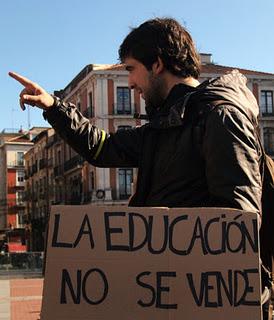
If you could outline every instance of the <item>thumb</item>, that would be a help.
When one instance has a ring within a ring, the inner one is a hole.
[[[33,106],[37,104],[40,100],[40,97],[39,96],[31,95],[24,94],[22,97],[23,103],[29,104]]]
[[[24,94],[22,97],[25,101],[25,102],[29,101],[30,102],[37,102],[41,99],[40,98],[39,96],[31,95]]]

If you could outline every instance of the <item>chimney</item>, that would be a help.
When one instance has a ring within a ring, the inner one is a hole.
[[[208,64],[212,64],[212,54],[204,53],[200,53],[200,56],[202,65]]]

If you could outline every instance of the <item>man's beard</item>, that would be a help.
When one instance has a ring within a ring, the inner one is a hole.
[[[155,111],[160,109],[164,102],[166,97],[166,83],[164,79],[160,76],[154,76],[151,71],[149,77],[150,86],[144,94],[144,97],[147,110],[148,109]]]

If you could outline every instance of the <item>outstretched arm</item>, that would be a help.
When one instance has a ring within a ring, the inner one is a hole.
[[[72,103],[67,103],[61,100],[56,100],[40,86],[36,83],[16,73],[10,72],[9,75],[20,83],[25,87],[20,94],[20,104],[22,109],[25,109],[24,103],[44,109],[44,117],[67,143],[78,153],[84,157],[88,161],[94,165],[104,167],[137,167],[138,163],[138,159],[140,152],[141,130],[133,129],[122,132],[117,132],[114,134],[108,134],[90,123],[89,119],[85,118]]]
[[[48,93],[40,86],[36,83],[30,80],[29,79],[18,74],[13,72],[9,72],[9,75],[23,85],[25,88],[21,91],[20,96],[20,105],[23,111],[24,109],[25,111],[25,104],[26,104],[40,108],[46,110],[54,105],[54,98]]]

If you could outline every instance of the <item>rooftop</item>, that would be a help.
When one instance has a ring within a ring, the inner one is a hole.
[[[225,66],[217,64],[212,61],[212,54],[208,53],[200,53],[201,60],[202,64],[202,68],[201,73],[204,74],[223,74],[230,71],[234,69],[238,69],[242,73],[247,76],[264,77],[274,77],[274,73],[270,73],[253,70],[249,70],[237,67],[238,66]],[[66,96],[70,92],[77,86],[79,82],[83,80],[87,75],[93,71],[125,71],[125,68],[123,64],[89,64],[82,69],[70,82],[64,89],[54,92],[54,94],[60,97]]]

